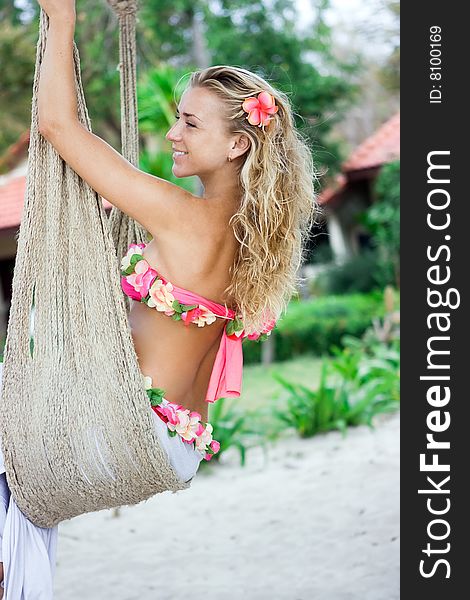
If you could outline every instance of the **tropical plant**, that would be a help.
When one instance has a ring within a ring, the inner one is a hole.
[[[382,287],[383,278],[381,276],[377,277],[377,268],[380,258],[376,248],[364,248],[358,255],[353,255],[344,262],[337,264],[330,262],[318,276],[315,282],[315,289],[317,293],[323,295],[360,293],[367,293]]]
[[[288,381],[277,373],[273,374],[274,379],[280,383],[290,394],[287,400],[287,406],[281,408],[273,407],[273,416],[290,428],[295,428],[301,437],[310,437],[320,432],[325,432],[332,429],[344,429],[347,424],[344,417],[346,398],[342,392],[327,383],[327,362],[322,364],[320,383],[318,389],[313,390],[303,385]]]
[[[322,366],[320,382],[317,389],[311,389],[305,386],[288,381],[278,374],[273,375],[288,393],[287,405],[273,408],[274,416],[289,427],[294,428],[301,437],[307,437],[330,430],[339,429],[345,435],[348,426],[363,424],[373,427],[373,419],[375,415],[395,411],[399,404],[400,379],[399,372],[400,365],[399,336],[390,336],[386,344],[374,335],[378,328],[370,328],[361,339],[346,334],[342,339],[342,349],[334,345],[331,350],[335,356],[334,360],[325,361]]]
[[[398,289],[400,285],[400,161],[394,161],[383,166],[375,183],[374,190],[376,200],[366,212],[362,214],[359,218],[371,233],[372,241],[378,252],[377,271],[376,277],[381,285],[394,284]]]
[[[209,416],[209,420],[213,427],[215,439],[220,442],[220,449],[218,453],[214,455],[210,461],[201,461],[201,466],[219,462],[220,457],[230,448],[233,447],[239,451],[241,466],[244,466],[246,461],[246,453],[249,448],[260,446],[265,447],[266,441],[271,438],[275,438],[277,432],[265,424],[264,425],[259,413],[243,412],[230,399],[224,398],[219,398],[211,407]]]

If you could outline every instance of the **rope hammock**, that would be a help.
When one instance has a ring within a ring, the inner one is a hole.
[[[63,161],[53,147],[39,134],[37,99],[40,66],[45,51],[48,23],[47,15],[41,11],[32,100],[32,117],[24,210],[18,236],[18,245],[12,287],[12,299],[5,346],[3,387],[0,402],[0,430],[8,484],[16,504],[35,525],[47,528],[83,513],[138,503],[160,492],[187,489],[190,484],[181,481],[170,464],[154,430],[149,400],[145,391],[127,317],[128,307],[119,283],[120,264],[118,258],[124,254],[129,243],[146,241],[145,229],[114,207],[108,221],[100,196]],[[138,165],[137,113],[135,63],[135,1],[107,0],[118,15],[120,30],[121,113],[123,154],[133,165]],[[75,43],[73,48],[79,121],[92,131],[81,84],[79,55]],[[34,304],[33,349],[30,343],[31,311]]]

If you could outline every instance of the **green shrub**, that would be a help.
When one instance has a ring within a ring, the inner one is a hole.
[[[400,282],[400,161],[394,161],[383,166],[374,184],[373,190],[376,200],[360,219],[372,234],[372,242],[377,249],[378,258],[376,272],[376,277],[381,287],[391,283],[399,288]]]
[[[327,363],[325,362],[322,367],[320,384],[317,390],[313,390],[303,385],[287,381],[278,374],[272,375],[290,394],[287,401],[287,409],[273,408],[273,416],[287,426],[295,429],[301,437],[310,437],[320,432],[324,432],[333,429],[341,429],[345,428],[344,409],[346,399],[343,392],[327,383]]]
[[[376,249],[363,249],[359,255],[354,256],[347,261],[339,265],[333,265],[329,267],[316,278],[315,287],[321,294],[349,294],[357,292],[362,293],[370,292],[380,287],[383,280],[377,278],[379,259],[378,253]]]
[[[278,324],[271,334],[274,338],[275,350],[275,361],[287,360],[297,355],[305,353],[312,353],[319,356],[330,353],[333,345],[342,346],[341,338],[346,334],[360,337],[369,326],[372,317],[383,315],[384,311],[383,301],[381,292],[370,294],[358,294],[343,296],[328,296],[306,301],[293,300],[290,304],[287,313],[280,319]],[[246,364],[260,362],[261,350],[261,345],[266,342],[257,343],[246,339],[243,343],[244,359]]]
[[[333,252],[330,245],[327,241],[323,241],[313,247],[310,253],[310,256],[307,256],[306,260],[307,260],[309,264],[322,264],[331,262],[334,258]]]
[[[399,374],[400,359],[398,338],[393,340],[388,344],[378,342],[370,346],[370,336],[366,344],[360,339],[349,336],[343,342],[345,346],[342,350],[335,348],[336,358],[323,364],[319,387],[314,390],[302,385],[287,381],[278,374],[273,375],[289,394],[286,408],[273,408],[273,415],[279,421],[296,430],[301,437],[309,437],[321,432],[337,429],[345,434],[348,426],[363,424],[373,427],[372,418],[378,414],[394,411],[398,407],[400,383]]]
[[[263,420],[258,418],[258,414],[254,414],[241,410],[236,403],[229,399],[221,398],[211,405],[209,415],[209,421],[213,427],[213,433],[214,437],[220,444],[219,452],[214,455],[210,461],[202,460],[200,467],[218,462],[222,454],[231,447],[237,448],[240,455],[240,465],[245,466],[246,452],[249,448],[262,445],[263,447],[269,437],[275,438],[276,434],[276,430],[271,426],[272,431],[269,435],[269,426],[263,425]]]

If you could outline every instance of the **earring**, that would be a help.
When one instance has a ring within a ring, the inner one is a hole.
[[[227,158],[229,162],[232,162],[232,159],[229,155]]]

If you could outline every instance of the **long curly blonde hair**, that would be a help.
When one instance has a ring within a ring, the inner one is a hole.
[[[240,246],[230,272],[231,282],[224,293],[243,322],[246,334],[260,332],[268,319],[278,320],[302,281],[299,272],[305,257],[305,246],[319,211],[314,186],[317,177],[309,146],[295,126],[293,111],[288,96],[270,85],[266,80],[256,74],[241,68],[221,65],[211,67],[191,73],[186,89],[200,87],[210,90],[223,100],[227,110],[228,134],[246,134],[251,143],[239,170],[241,197],[239,209],[229,220]],[[279,110],[265,128],[250,125],[242,106],[244,99],[258,95],[265,90],[274,97]]]

